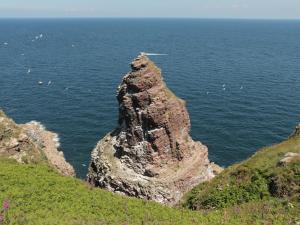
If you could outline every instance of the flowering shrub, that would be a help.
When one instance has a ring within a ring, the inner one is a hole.
[[[0,212],[0,224],[8,224],[8,221],[6,219],[6,213],[10,207],[9,201],[7,200],[6,199],[3,203],[2,208]]]

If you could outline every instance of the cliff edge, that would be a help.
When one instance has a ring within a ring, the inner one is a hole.
[[[91,161],[87,178],[89,182],[95,186],[104,188],[113,192],[155,201],[171,205],[177,203],[185,193],[198,184],[214,177],[215,172],[222,170],[217,166],[209,162],[207,147],[200,143],[193,141],[189,134],[191,125],[185,102],[169,90],[163,80],[160,69],[145,55],[141,54],[131,64],[131,72],[124,76],[123,80],[117,91],[117,97],[119,104],[119,118],[118,127],[112,132],[106,135],[96,146],[91,155]]]
[[[4,112],[0,110],[0,156],[5,157],[16,159],[15,160],[20,163],[36,163],[45,160],[55,169],[61,174],[67,176],[75,176],[75,172],[73,167],[66,161],[62,152],[58,150],[59,144],[58,135],[52,132],[48,131],[39,123],[34,121],[24,124],[17,124],[11,119],[6,116]]]

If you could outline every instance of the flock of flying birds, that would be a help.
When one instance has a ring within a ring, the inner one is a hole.
[[[167,54],[157,53],[152,53],[142,52],[139,54],[143,55],[152,56],[167,56]],[[36,36],[34,37],[36,38],[32,39],[32,42],[34,42],[38,40],[43,38],[45,36],[42,34],[40,34]],[[226,84],[223,84],[222,86],[222,90],[225,91],[226,91]],[[40,80],[39,82],[38,80],[38,85],[43,85],[44,82]],[[27,72],[28,76],[31,72],[31,68],[28,68]],[[51,85],[52,83],[52,82],[50,79],[47,84],[47,86]],[[8,42],[4,42],[3,45],[6,46],[8,45]],[[73,48],[76,46],[73,44],[70,46]],[[86,164],[82,164],[83,167],[86,167]],[[66,87],[65,90],[68,90],[69,88],[70,87]],[[243,86],[241,86],[240,89],[241,91],[243,88]],[[210,92],[206,92],[207,95],[211,93]],[[23,53],[20,55],[24,56],[25,54]]]
[[[38,34],[40,35],[36,35],[31,41],[33,42],[38,41],[38,40],[43,38],[45,36],[42,34]],[[37,82],[39,85],[43,85],[44,83],[44,82],[40,80]],[[47,83],[47,87],[48,86],[52,84],[52,82],[50,79]],[[31,68],[28,68],[28,69],[26,74],[30,74],[31,72]],[[8,46],[9,45],[8,42],[4,42],[3,44],[4,46]],[[23,56],[26,54],[22,53],[20,54]],[[76,46],[72,44],[72,47],[74,47]]]
[[[144,52],[140,52],[141,55],[154,56],[167,56],[167,54],[159,53],[152,53]],[[33,40],[32,38],[32,42],[34,42],[38,40],[43,38],[45,36],[42,34],[38,34],[40,35],[35,36]],[[225,91],[226,91],[226,84],[223,84],[222,86],[222,90]],[[38,85],[43,85],[44,83],[44,82],[40,80],[39,82],[38,80]],[[47,83],[47,87],[48,86],[52,84],[52,82],[50,79]],[[31,68],[28,68],[27,73],[28,74],[32,73],[31,72]],[[8,42],[4,42],[3,45],[6,46],[8,45]],[[241,90],[245,87],[241,86],[240,85],[240,90]],[[70,46],[73,48],[76,46],[73,44]],[[206,92],[207,95],[211,94],[209,93],[211,92]],[[65,90],[67,90],[70,88],[66,87]],[[24,56],[25,54],[23,53],[20,55]]]

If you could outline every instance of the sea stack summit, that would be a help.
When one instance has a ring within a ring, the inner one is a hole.
[[[218,169],[216,165],[209,162],[207,147],[200,143],[193,141],[189,134],[190,130],[190,120],[184,101],[176,96],[166,85],[162,77],[160,69],[144,54],[140,54],[131,64],[131,72],[125,75],[117,93],[117,97],[119,104],[119,123],[117,128],[100,140],[91,155],[91,161],[87,178],[89,182],[95,186],[103,188],[113,192],[155,201],[171,205],[177,203],[185,193],[198,184],[214,177],[214,171]]]

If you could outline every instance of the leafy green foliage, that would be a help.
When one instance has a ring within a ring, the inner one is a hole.
[[[290,199],[296,201],[300,201],[300,159],[299,161],[295,161],[284,167],[283,168],[275,169],[273,173],[270,175],[269,180],[269,188],[270,192],[272,195],[277,197]]]
[[[297,156],[293,161],[285,165],[280,165],[279,161],[284,157],[286,152],[300,153],[300,136],[294,136],[288,140],[276,145],[262,149],[249,159],[226,169],[218,176],[213,180],[201,184],[188,193],[183,204],[185,208],[195,209],[193,210],[224,208],[239,205],[250,202],[267,201],[273,197],[282,198],[288,201],[300,201],[300,161]]]

